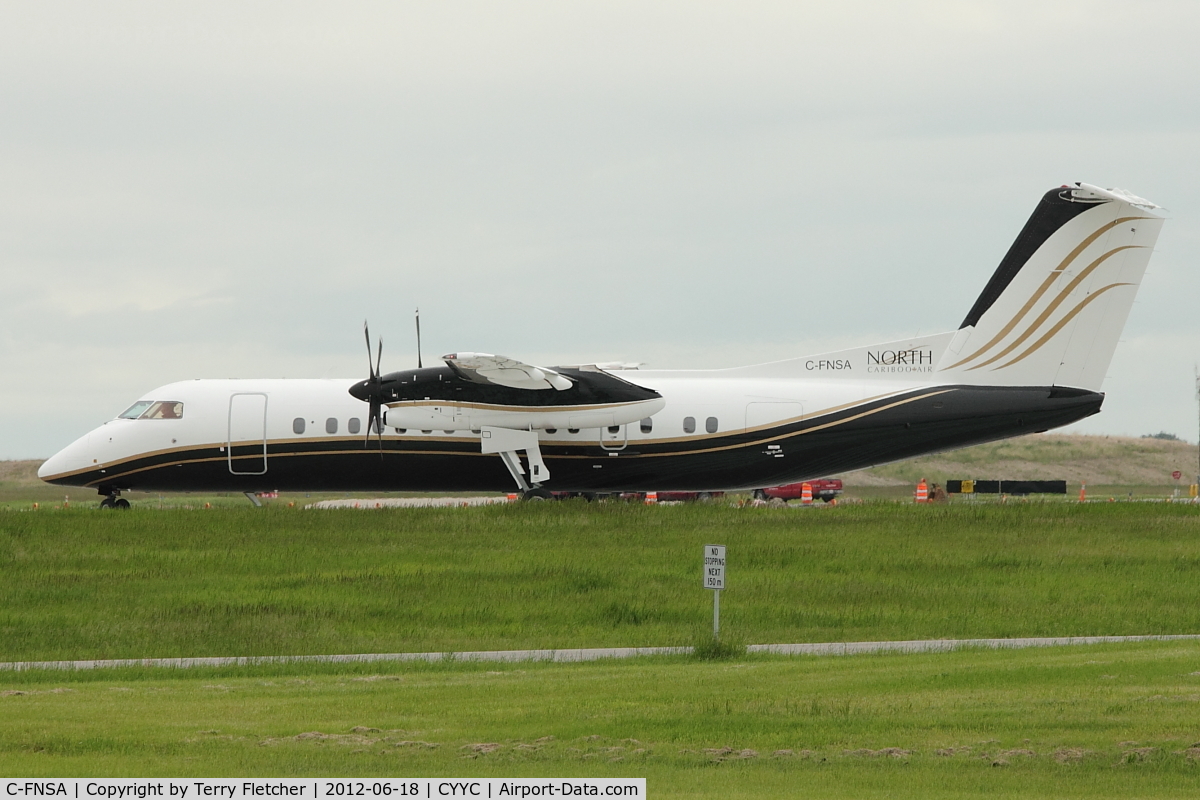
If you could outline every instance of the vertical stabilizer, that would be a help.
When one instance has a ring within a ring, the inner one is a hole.
[[[1081,183],[1046,193],[955,335],[937,367],[940,377],[978,384],[1039,386],[1054,385],[1099,390],[1161,228],[1163,217],[1155,204],[1117,189],[1107,190]]]

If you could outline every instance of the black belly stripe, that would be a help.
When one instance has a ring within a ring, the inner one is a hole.
[[[831,474],[1068,424],[1098,411],[1104,395],[1092,392],[1041,387],[984,387],[946,386],[877,399],[835,412],[774,427],[734,431],[684,440],[650,442],[633,439],[614,457],[598,443],[542,442],[542,453],[553,473],[547,488],[568,490],[709,489],[767,486]],[[384,459],[380,459],[376,439],[365,448],[358,439],[337,438],[324,441],[269,440],[266,475],[230,474],[224,444],[146,454],[98,469],[50,478],[52,483],[154,490],[203,491],[243,491],[273,488],[288,491],[337,491],[508,490],[513,482],[498,457],[481,453],[476,439],[384,439]],[[233,446],[234,462],[262,459],[261,443]],[[768,455],[766,445],[779,446]]]

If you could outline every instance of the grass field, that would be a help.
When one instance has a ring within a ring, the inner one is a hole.
[[[0,512],[0,661],[164,656],[257,655],[691,644],[711,625],[711,595],[700,587],[700,547],[711,541],[729,546],[728,589],[722,596],[723,631],[746,643],[887,639],[1200,632],[1200,507],[1166,503],[914,505],[878,503],[809,509],[595,504],[574,501],[475,508],[319,511],[283,507],[102,513],[89,509]],[[1154,643],[1018,651],[791,658],[756,655],[711,662],[682,657],[595,663],[292,665],[177,671],[165,669],[0,673],[0,775],[251,776],[645,776],[653,797],[964,797],[988,794],[1034,797],[1182,797],[1200,790],[1200,643]]]
[[[472,508],[320,511],[294,508],[108,513],[87,510],[0,513],[0,661],[29,660],[433,651],[691,644],[711,625],[711,596],[700,585],[701,545],[717,542],[729,546],[728,589],[722,595],[723,630],[746,643],[1200,632],[1200,507],[1165,503],[912,506],[874,503],[805,510],[697,505],[660,507],[574,502]]]
[[[662,658],[585,664],[477,664],[278,667],[199,671],[137,670],[0,674],[0,773],[9,776],[433,776],[646,777],[650,797],[1113,797],[1188,797],[1200,792],[1200,644],[1155,643],[1038,650],[811,658],[745,657],[721,663]]]

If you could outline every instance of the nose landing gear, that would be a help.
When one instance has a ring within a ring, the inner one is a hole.
[[[100,487],[98,493],[104,496],[99,505],[100,509],[125,510],[130,509],[130,504],[128,500],[120,497],[120,490],[112,487]]]

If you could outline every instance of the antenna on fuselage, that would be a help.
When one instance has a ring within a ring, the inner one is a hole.
[[[415,311],[416,338],[417,342],[418,364],[419,369],[423,367],[421,355],[421,340],[420,327],[419,306]]]

